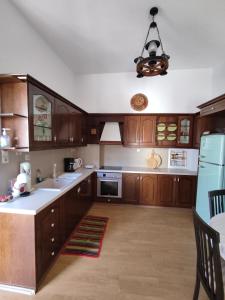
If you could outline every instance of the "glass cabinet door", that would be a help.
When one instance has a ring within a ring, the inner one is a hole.
[[[179,124],[178,143],[179,145],[190,146],[191,146],[192,140],[192,125],[193,123],[192,116],[185,116],[183,117],[179,117]]]
[[[38,141],[45,142],[52,141],[52,105],[51,101],[49,101],[47,97],[43,95],[35,95],[37,94],[33,95],[33,128],[34,132],[33,133],[34,141]]]

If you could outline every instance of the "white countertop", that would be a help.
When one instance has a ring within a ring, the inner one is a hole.
[[[132,173],[151,174],[155,174],[174,175],[182,175],[197,176],[197,171],[194,171],[186,169],[165,168],[156,168],[156,169],[144,167],[122,167],[122,170],[106,170],[98,169],[95,171],[108,172],[113,172]]]
[[[59,191],[59,190],[54,191],[52,190],[48,190],[38,189],[38,185],[36,185],[34,191],[31,192],[30,196],[24,197],[19,197],[10,201],[6,203],[0,203],[0,213],[9,213],[24,214],[35,215],[69,190],[78,184],[95,171],[94,169],[85,169],[81,168],[83,169],[79,169],[74,173],[82,173],[76,180],[70,181],[68,185],[63,189]]]

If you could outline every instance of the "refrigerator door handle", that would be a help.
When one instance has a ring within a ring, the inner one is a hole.
[[[201,165],[198,166],[201,168],[205,168],[205,166]]]

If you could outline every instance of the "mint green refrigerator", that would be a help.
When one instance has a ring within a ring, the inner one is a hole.
[[[225,170],[224,166],[225,162],[225,134],[210,134],[208,135],[203,135],[201,138],[199,160],[198,171],[197,192],[196,205],[196,209],[201,218],[208,223],[210,218],[209,205],[208,192],[212,190],[223,189],[225,188]]]

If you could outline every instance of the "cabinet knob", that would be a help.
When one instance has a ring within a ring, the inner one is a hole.
[[[52,244],[55,240],[55,238],[53,236],[51,239]]]
[[[178,182],[180,182],[180,178],[178,176],[177,181]]]
[[[51,225],[52,228],[56,226],[55,225],[53,222]]]
[[[176,177],[174,177],[173,181],[176,182]]]
[[[56,211],[53,209],[51,209],[51,213],[54,213]]]
[[[211,110],[214,110],[214,107],[211,107]]]
[[[55,254],[55,252],[53,250],[51,253],[51,256],[54,256]]]
[[[140,176],[140,180],[144,179],[142,178],[144,177]]]
[[[55,143],[57,139],[55,135],[53,139],[54,141]]]
[[[73,142],[74,140],[73,136],[72,138],[71,136],[70,141]]]
[[[82,136],[81,141],[83,144],[84,139]]]

